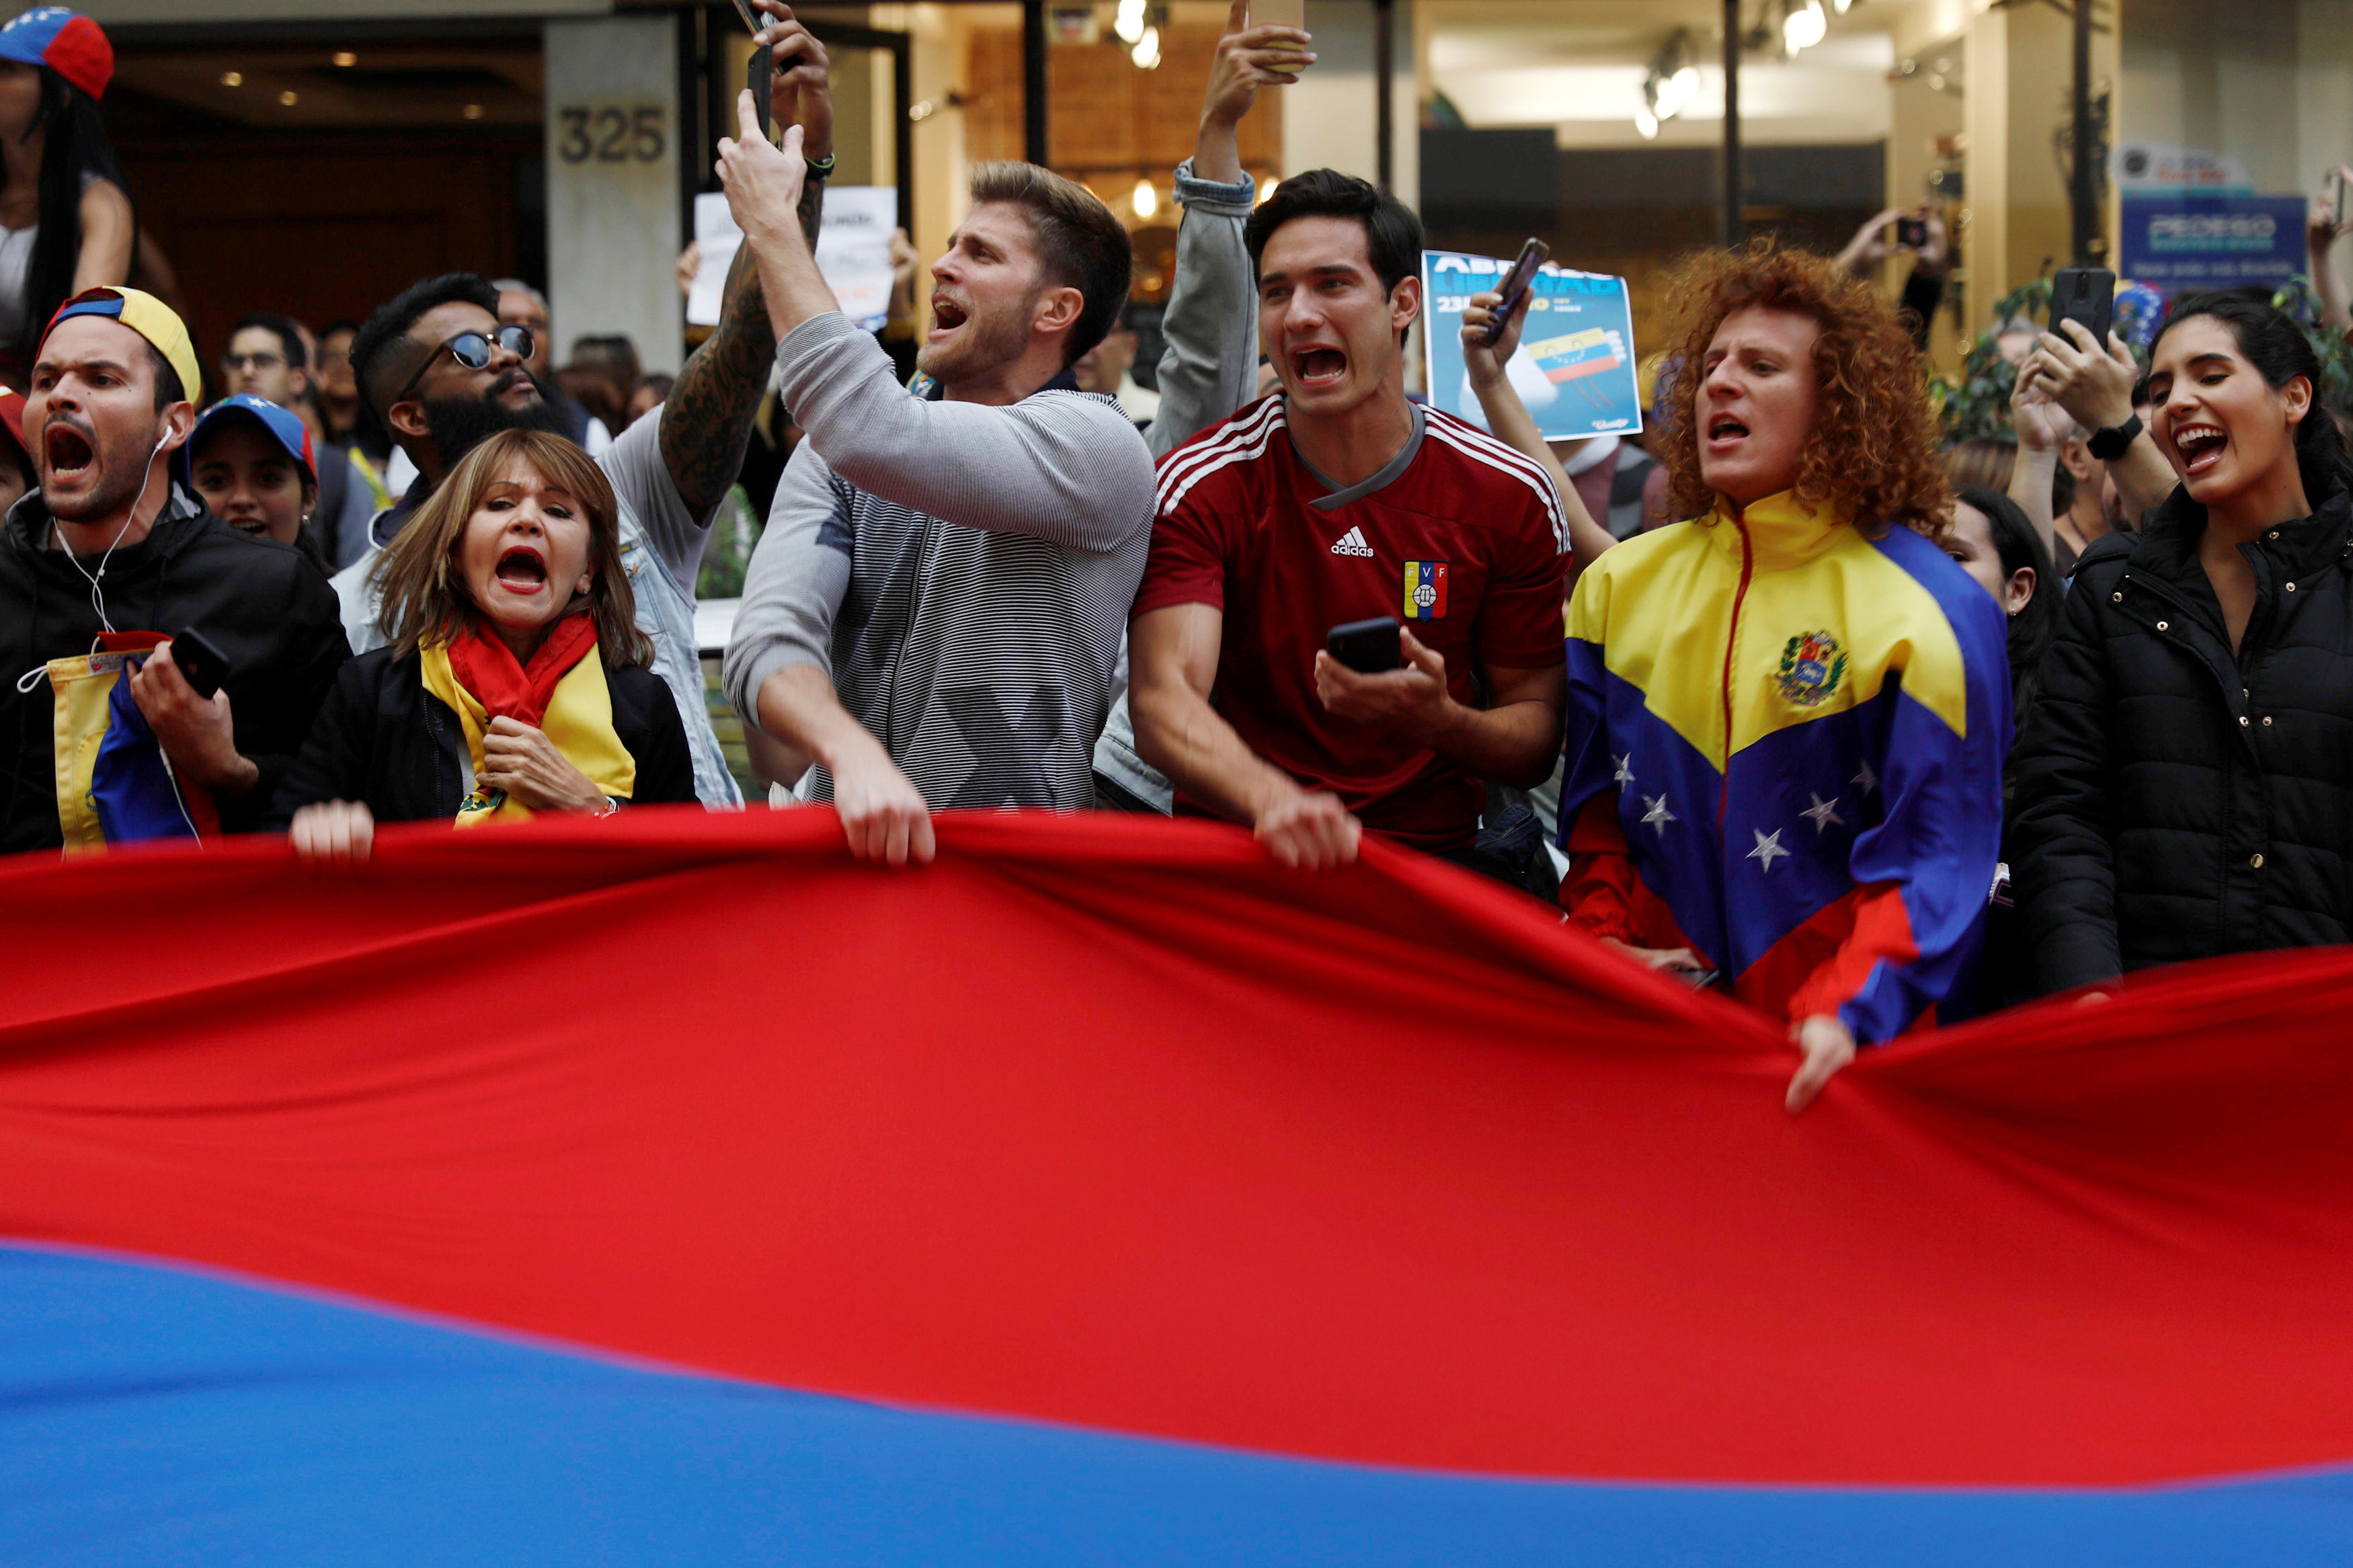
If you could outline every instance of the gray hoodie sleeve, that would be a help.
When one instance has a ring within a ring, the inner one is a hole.
[[[780,396],[835,473],[869,494],[962,527],[1034,537],[1064,547],[1105,553],[1148,533],[1155,510],[1153,463],[1142,437],[1113,403],[1082,394],[1049,391],[1004,406],[913,397],[896,381],[890,359],[874,338],[835,311],[805,321],[779,343]]]
[[[811,665],[830,676],[834,626],[849,582],[854,544],[847,496],[811,441],[804,439],[794,451],[777,485],[766,529],[754,548],[722,669],[722,685],[730,703],[747,724],[756,726],[757,694],[769,674],[794,665]]]
[[[1255,192],[1249,177],[1230,184],[1197,178],[1189,158],[1175,171],[1176,195],[1183,209],[1174,275],[1162,329],[1166,342],[1156,371],[1161,402],[1146,437],[1155,460],[1202,429],[1229,416],[1254,395],[1257,383],[1258,337],[1254,278],[1242,235]]]

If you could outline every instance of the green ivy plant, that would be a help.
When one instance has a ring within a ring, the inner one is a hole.
[[[2318,361],[2321,372],[2321,385],[2315,390],[2324,407],[2338,413],[2353,414],[2353,345],[2345,335],[2321,324],[2321,305],[2308,277],[2300,274],[2288,279],[2274,295],[2273,304],[2301,325]]]

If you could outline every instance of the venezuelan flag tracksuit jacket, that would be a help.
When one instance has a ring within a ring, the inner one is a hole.
[[[1582,928],[1646,947],[1691,946],[1748,1002],[1792,1019],[1835,1013],[1864,1043],[1889,1039],[1947,998],[1974,958],[2000,850],[2002,766],[2011,731],[2005,622],[1995,601],[1926,537],[1897,525],[1874,541],[1832,514],[1808,512],[1786,493],[1711,519],[1667,527],[1612,548],[1581,576],[1569,607],[1567,731],[1560,837],[1573,862],[1561,900]]]

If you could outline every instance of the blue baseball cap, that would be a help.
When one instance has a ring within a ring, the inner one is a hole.
[[[218,401],[199,418],[182,451],[181,478],[187,479],[197,453],[209,437],[229,423],[257,424],[301,467],[315,488],[318,475],[309,429],[296,415],[268,400],[250,394],[236,394]]]
[[[95,20],[64,7],[50,5],[29,9],[0,27],[0,58],[53,69],[64,79],[95,100],[102,99],[114,68],[114,55],[109,39]]]

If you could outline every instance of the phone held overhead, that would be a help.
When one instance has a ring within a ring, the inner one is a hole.
[[[1491,345],[1498,341],[1505,324],[1531,287],[1539,269],[1550,254],[1546,242],[1532,237],[1526,240],[1517,258],[1499,287],[1500,299],[1484,333],[1484,341]]]

